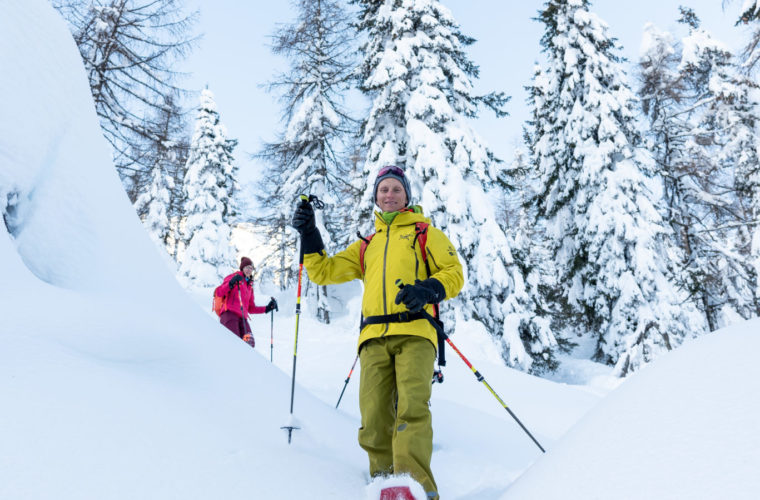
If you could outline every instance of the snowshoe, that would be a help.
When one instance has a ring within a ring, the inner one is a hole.
[[[380,493],[380,500],[416,500],[408,486],[394,486],[392,487],[387,487],[382,489]]]

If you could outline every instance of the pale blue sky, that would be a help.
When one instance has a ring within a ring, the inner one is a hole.
[[[276,99],[260,87],[286,62],[271,55],[267,43],[276,23],[290,23],[293,15],[288,1],[278,0],[241,2],[234,0],[190,0],[190,5],[196,4],[201,14],[198,30],[204,37],[186,62],[185,69],[192,74],[186,85],[198,90],[207,84],[216,97],[222,120],[231,136],[240,140],[236,156],[246,178],[260,168],[249,159],[250,154],[256,151],[264,140],[271,140],[279,126],[280,109]],[[544,1],[522,0],[444,0],[465,34],[478,39],[469,49],[470,58],[481,67],[481,79],[475,84],[478,91],[502,90],[513,97],[508,105],[509,117],[497,119],[485,111],[474,127],[499,157],[508,161],[515,144],[520,141],[522,125],[529,115],[524,88],[529,83],[534,62],[541,59],[539,43],[543,26],[532,19],[543,5]],[[597,0],[590,9],[607,22],[625,57],[631,61],[637,60],[644,24],[649,21],[676,34],[683,34],[683,27],[677,24],[678,6],[684,4],[693,8],[716,38],[738,51],[747,35],[743,29],[733,25],[742,0],[735,0],[723,11],[720,0],[639,0],[635,2],[616,0]]]

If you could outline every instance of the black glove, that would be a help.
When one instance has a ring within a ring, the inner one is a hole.
[[[296,209],[292,221],[292,226],[300,233],[302,237],[307,233],[316,230],[316,225],[315,214],[311,204],[304,200],[301,200]]]
[[[243,280],[243,278],[241,275],[237,274],[230,280],[229,285],[230,289],[235,288],[233,287],[239,283],[239,282]]]
[[[269,302],[265,308],[265,313],[268,313],[273,310],[277,310],[278,312],[278,305],[275,299],[272,297]]]
[[[437,280],[433,278],[429,278],[424,281],[416,280],[414,285],[406,285],[399,291],[395,299],[396,304],[404,303],[410,312],[418,312],[422,310],[426,304],[441,302],[445,297],[445,290],[442,284]]]
[[[296,209],[291,223],[294,228],[300,232],[302,249],[304,254],[320,252],[325,248],[319,231],[316,226],[315,214],[311,204],[304,200],[301,200]]]

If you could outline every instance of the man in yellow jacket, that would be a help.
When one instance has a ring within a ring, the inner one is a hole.
[[[375,215],[375,234],[368,245],[358,241],[331,257],[326,254],[311,206],[305,202],[300,203],[293,218],[293,225],[301,234],[304,263],[311,281],[319,285],[336,284],[355,279],[363,279],[362,325],[358,346],[361,363],[360,394],[361,426],[359,430],[359,443],[368,454],[371,476],[408,473],[422,485],[431,499],[438,499],[437,487],[430,467],[432,452],[432,423],[429,405],[437,342],[436,330],[422,311],[433,314],[433,305],[457,295],[463,286],[463,270],[456,251],[448,238],[424,216],[419,206],[409,207],[411,189],[403,170],[393,165],[380,169],[374,184],[375,202],[380,209]],[[425,231],[426,243],[423,251],[420,242],[420,228]],[[398,280],[407,285],[400,289],[397,285]]]

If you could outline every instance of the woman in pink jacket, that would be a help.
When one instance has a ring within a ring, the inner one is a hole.
[[[247,318],[249,314],[264,314],[278,309],[276,300],[272,297],[266,306],[256,306],[254,299],[253,282],[252,274],[254,269],[251,259],[243,257],[240,264],[240,270],[227,276],[219,287],[215,291],[216,296],[225,298],[225,309],[220,315],[220,321],[224,326],[237,335],[252,347],[256,345]]]

